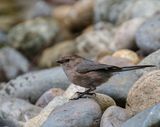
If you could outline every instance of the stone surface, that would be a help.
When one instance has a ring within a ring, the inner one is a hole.
[[[142,18],[135,18],[124,22],[116,28],[115,35],[114,40],[113,38],[112,46],[115,51],[119,49],[136,49],[137,45],[136,47],[135,39],[136,41],[135,35],[136,37],[136,32],[140,26],[144,21],[146,19]]]
[[[146,74],[136,81],[130,90],[128,94],[127,101],[127,105],[126,105],[127,110],[131,111],[134,115],[135,114],[144,110],[160,102],[160,71],[158,70],[157,70]]]
[[[91,58],[95,57],[100,54],[104,52],[110,52],[112,51],[111,47],[111,43],[113,39],[114,33],[114,29],[112,25],[111,24],[106,26],[108,27],[104,29],[96,29],[96,28],[95,26],[95,30],[85,33],[76,38],[77,52],[78,54],[82,56]]]
[[[62,56],[67,55],[72,55],[76,52],[76,48],[75,43],[74,41],[63,41],[65,42],[61,42],[57,44],[52,47],[48,48],[44,50],[39,61],[39,66],[42,67],[49,67],[57,65],[56,60]]]
[[[107,109],[105,111],[102,116],[101,120],[100,127],[121,127],[121,126],[124,122],[130,118],[130,116],[128,112],[124,109],[120,107],[114,106],[112,106]]]
[[[0,96],[0,112],[3,112],[10,117],[16,120],[22,121],[26,122],[25,121],[35,116],[40,112],[41,108],[35,106],[31,104],[26,101],[19,99],[8,97]]]
[[[64,92],[65,91],[59,88],[53,88],[49,90],[44,93],[38,100],[35,105],[43,108],[54,98],[57,96],[59,96],[63,94]]]
[[[28,60],[22,55],[19,52],[12,48],[6,47],[0,49],[0,81],[4,81],[12,79],[16,77],[21,74],[28,72],[29,70],[30,65]]]
[[[156,15],[151,18],[147,20],[141,25],[136,34],[136,42],[138,46],[145,54],[149,54],[159,49],[160,49],[160,35],[159,37],[160,31],[159,29],[160,25],[160,15]]]
[[[113,53],[115,54],[111,55],[115,57],[125,58],[131,61],[132,61],[132,63],[136,64],[140,61],[140,57],[137,55],[138,54],[134,52],[134,51],[126,49],[123,49],[119,50]]]
[[[44,123],[42,126],[43,127],[63,127],[98,127],[101,115],[101,110],[99,106],[94,100],[90,99],[81,99],[77,100],[71,101],[64,105],[57,108],[50,114],[48,118]]]
[[[0,94],[3,95],[11,95],[11,96],[20,98],[28,100],[28,99],[32,102],[34,102],[46,91],[51,88],[60,88],[64,89],[68,87],[69,83],[68,79],[67,78],[62,69],[63,68],[57,67],[56,68],[48,69],[35,72],[31,72],[27,74],[20,76],[15,79],[10,81],[0,89]]]
[[[144,111],[139,113],[130,119],[125,122],[121,127],[159,127],[160,125],[160,104],[158,104],[148,109],[144,110]]]
[[[113,65],[121,67],[128,66],[133,66],[134,64],[132,61],[125,58],[116,57],[112,56],[106,56],[102,57],[99,61],[99,62],[104,64]]]
[[[37,53],[38,52],[43,48],[51,44],[56,37],[58,32],[59,32],[59,27],[56,21],[52,19],[37,18],[35,19],[26,21],[26,22],[19,24],[11,29],[8,35],[9,43],[9,44],[15,48],[19,49],[23,51],[28,55]]]

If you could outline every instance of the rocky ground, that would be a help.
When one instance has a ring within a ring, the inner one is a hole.
[[[0,0],[0,127],[160,127],[160,36],[160,0],[27,0]],[[60,56],[77,54],[84,57],[97,61],[100,63],[119,66],[146,65],[155,65],[156,67],[119,73],[111,77],[108,81],[104,83],[95,90],[97,96],[91,96],[87,98],[83,98],[76,100],[69,100],[79,91],[83,92],[85,88],[77,86],[71,83],[67,78],[61,67],[55,62]]]

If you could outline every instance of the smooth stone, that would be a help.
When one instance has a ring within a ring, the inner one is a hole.
[[[78,37],[77,37],[75,41],[76,41],[77,53],[78,54],[81,56],[89,58],[94,58],[100,54],[104,52],[112,52],[111,43],[113,41],[114,31],[115,30],[113,26],[114,25],[109,24],[105,26],[107,27],[103,29],[98,29],[97,26],[93,26],[96,28],[92,31],[86,32],[82,34]]]
[[[44,123],[42,126],[43,127],[98,127],[99,125],[100,120],[101,116],[101,111],[100,107],[94,100],[90,99],[81,99],[77,100],[71,101],[62,106],[58,107],[50,114],[48,118]]]
[[[52,40],[55,40],[57,36],[58,31],[59,33],[59,28],[58,24],[55,20],[51,19],[39,18],[34,18],[36,19],[29,20],[20,24],[17,25],[12,28],[9,32],[8,36],[9,44],[13,47],[18,49],[22,51],[27,55],[34,55],[39,52],[40,52],[40,50],[47,46],[51,45],[54,41]]]
[[[160,49],[160,33],[159,29],[160,25],[160,15],[156,15],[151,18],[150,18],[147,20],[141,25],[136,33],[136,42],[138,46],[143,52],[145,54],[149,54],[159,49]]]
[[[132,112],[132,114],[135,114],[140,112],[160,102],[160,70],[157,70],[147,73],[137,80],[129,91],[127,99],[127,102],[126,107],[128,111]]]
[[[130,60],[125,58],[110,56],[105,56],[103,57],[98,61],[103,64],[118,66],[121,67],[128,66],[132,66],[135,64]]]
[[[135,35],[136,37],[136,32],[140,26],[145,20],[144,18],[135,18],[124,22],[117,27],[116,26],[115,36],[112,43],[112,48],[113,46],[114,51],[116,51],[120,49],[134,49],[134,51],[137,47],[136,44],[135,40],[136,41]]]
[[[128,49],[120,49],[122,50],[117,50],[119,51],[114,52],[112,56],[114,57],[118,57],[127,59],[131,61],[132,61],[132,63],[136,64],[140,61],[140,57],[137,55],[138,54],[133,51]]]
[[[130,118],[130,116],[128,112],[124,109],[120,107],[116,106],[112,106],[107,109],[105,111],[102,116],[101,120],[100,127],[121,127],[122,124]]]
[[[30,66],[29,62],[24,56],[14,49],[9,47],[5,47],[0,49],[0,81],[5,81],[15,78],[19,75],[25,73],[29,71]]]
[[[63,41],[65,42],[61,42],[55,45],[44,50],[40,58],[39,62],[39,66],[42,67],[50,67],[58,65],[56,61],[57,60],[62,56],[68,55],[72,55],[75,54],[76,50],[75,42],[73,41]]]
[[[160,125],[160,104],[158,104],[148,109],[144,110],[144,111],[137,114],[133,117],[125,122],[121,127],[159,127]]]
[[[70,83],[69,82],[64,72],[61,67],[57,67],[55,68],[42,70],[28,73],[24,75],[20,76],[15,79],[10,81],[0,89],[0,94],[5,95],[9,95],[15,97],[21,98],[24,99],[32,101],[30,102],[35,102],[43,93],[51,88],[59,88],[66,89]]]
[[[43,108],[54,98],[57,96],[59,96],[63,94],[64,92],[65,91],[59,88],[53,88],[49,90],[44,93],[38,100],[35,105]]]
[[[33,105],[26,101],[19,99],[11,97],[7,96],[9,97],[0,96],[0,112],[4,112],[5,114],[11,118],[12,118],[19,121],[24,121],[24,122],[29,119],[30,119],[38,114],[41,110],[42,109],[38,107]]]

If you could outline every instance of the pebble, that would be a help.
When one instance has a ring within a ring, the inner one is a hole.
[[[126,106],[127,110],[132,112],[132,114],[135,114],[140,112],[160,102],[160,71],[158,70],[157,70],[146,74],[136,81],[132,87],[129,91],[127,99],[127,104]]]
[[[5,81],[16,78],[19,75],[25,73],[29,71],[30,65],[29,61],[19,52],[12,48],[8,47],[4,47],[0,49],[0,81]]]
[[[126,111],[127,110],[117,106],[112,106],[107,109],[105,111],[102,116],[100,124],[100,127],[121,127],[122,124],[130,118],[130,116],[128,112]]]
[[[143,52],[145,54],[149,54],[159,49],[160,49],[160,35],[159,37],[160,32],[158,28],[160,27],[160,15],[156,15],[151,18],[150,18],[147,20],[139,27],[137,32],[136,33],[136,42],[138,46]]]
[[[42,126],[43,127],[51,127],[49,126],[56,127],[76,127],[98,127],[100,122],[101,114],[102,113],[100,107],[94,100],[90,99],[79,99],[77,100],[71,101],[65,104],[64,105],[57,108],[50,114],[47,120],[46,120]]]

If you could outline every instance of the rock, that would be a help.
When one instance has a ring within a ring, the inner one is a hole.
[[[126,49],[122,49],[117,51],[111,56],[123,58],[125,58],[131,61],[133,62],[131,63],[137,64],[140,60],[140,58],[134,51]]]
[[[127,100],[127,104],[126,106],[127,110],[131,111],[134,115],[135,114],[144,110],[160,102],[160,71],[158,70],[157,70],[146,74],[136,81],[130,90],[128,94]]]
[[[117,74],[113,76],[105,83],[98,87],[97,88],[96,92],[101,93],[108,95],[114,99],[116,101],[117,105],[123,106],[124,108],[126,100],[129,91],[133,84],[144,74],[157,69],[160,69],[160,62],[159,64],[160,58],[160,50],[157,51],[151,54],[144,59],[138,64],[143,65],[154,65],[157,67],[147,68],[139,70],[124,72]]]
[[[81,29],[92,23],[93,17],[93,11],[94,1],[92,0],[81,0],[79,1],[78,1],[74,4],[72,6],[66,5],[60,6],[54,9],[53,12],[53,17],[58,20],[61,25],[70,30],[80,30],[78,29],[83,30]]]
[[[111,22],[116,23],[120,15],[120,11],[122,13],[124,9],[124,7],[125,9],[127,5],[131,3],[131,1],[124,0],[118,1],[120,0],[96,0],[95,5],[95,9],[94,7],[95,13],[94,11],[95,15],[95,18],[96,22],[103,21],[107,21],[109,20]]]
[[[64,92],[65,91],[59,88],[53,88],[49,90],[44,93],[38,100],[35,105],[43,108],[51,101],[54,97],[62,95]]]
[[[98,127],[101,115],[101,111],[100,107],[94,100],[90,99],[80,99],[72,101],[71,101],[62,106],[61,106],[57,108],[50,114],[48,118],[42,126],[43,127],[51,127],[49,126],[56,127],[60,126],[62,127],[66,126],[67,127]]]
[[[139,1],[132,0],[132,2],[128,2],[129,4],[123,8],[123,10],[119,16],[118,19],[117,24],[123,23],[123,22],[133,18],[139,18],[139,17],[143,18],[147,18],[151,17],[155,14],[160,11],[159,5],[160,7],[160,1],[156,0],[152,1],[148,0],[142,1],[137,0]]]
[[[6,33],[4,33],[4,32],[0,30],[0,48],[7,44],[7,42],[8,42]]]
[[[23,23],[19,24],[11,29],[8,35],[9,43],[13,47],[23,51],[28,55],[34,54],[34,56],[36,52],[37,53],[43,48],[51,44],[56,37],[58,32],[59,32],[59,27],[56,21],[52,19],[36,18],[37,19],[30,20]]]
[[[106,95],[98,93],[96,93],[96,96],[93,96],[93,100],[94,98],[100,106],[102,111],[104,111],[109,107],[115,105],[116,105],[115,101],[110,97]]]
[[[126,21],[116,28],[115,35],[114,39],[112,43],[112,47],[114,50],[115,51],[119,49],[136,49],[137,46],[136,45],[135,40],[136,32],[139,27],[144,21],[146,19],[142,18],[136,18]]]
[[[23,121],[25,121],[35,116],[40,112],[41,108],[35,106],[23,100],[9,97],[0,96],[0,112],[3,112],[8,116],[16,120]]]
[[[100,54],[104,52],[112,52],[111,46],[110,46],[113,39],[114,33],[114,29],[112,25],[108,25],[107,28],[109,29],[96,29],[93,31],[91,31],[87,33],[85,33],[76,38],[77,52],[80,55],[86,57],[93,58]]]
[[[139,113],[130,119],[125,122],[121,127],[159,127],[160,125],[160,104],[158,104],[148,109],[144,110],[144,111]]]
[[[17,51],[12,48],[6,47],[0,49],[0,81],[6,81],[14,78],[21,74],[25,73],[30,70],[29,69],[30,65],[28,60],[22,55]]]
[[[62,42],[57,44],[52,47],[48,48],[44,50],[41,57],[39,61],[39,66],[42,67],[51,67],[57,65],[56,60],[62,56],[67,55],[73,55],[76,51],[76,46],[74,41],[64,41],[66,42]]]
[[[73,4],[77,1],[75,0],[45,0],[46,2],[50,4],[57,5],[69,4]]]
[[[106,56],[102,57],[99,61],[100,63],[105,64],[117,66],[121,67],[128,66],[133,66],[134,64],[132,61],[125,58],[116,57],[112,56]]]
[[[107,109],[106,110],[103,114],[101,120],[100,127],[121,127],[121,126],[124,122],[130,118],[130,116],[128,112],[124,109],[120,107],[114,106],[112,106]]]
[[[11,96],[20,98],[28,100],[28,98],[31,102],[35,102],[43,93],[51,88],[60,88],[64,89],[68,87],[69,83],[67,78],[62,69],[63,68],[57,67],[56,68],[48,69],[34,72],[28,73],[24,75],[20,76],[15,79],[10,81],[3,86],[0,90],[0,95],[9,95]]]
[[[160,35],[159,37],[160,32],[158,28],[160,27],[160,15],[156,15],[151,18],[145,21],[139,28],[136,34],[136,42],[138,46],[145,54],[149,54],[159,49],[160,49]]]

